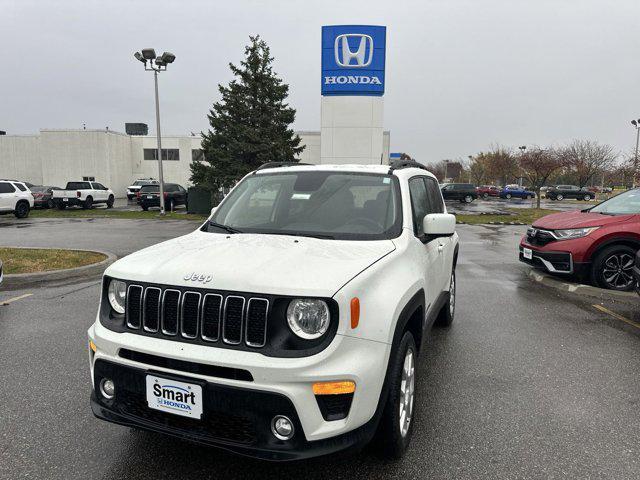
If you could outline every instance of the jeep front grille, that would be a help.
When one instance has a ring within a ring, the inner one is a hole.
[[[209,293],[204,294],[196,291],[182,291],[171,288],[161,288],[153,286],[129,285],[127,294],[126,323],[128,330],[139,331],[167,338],[197,340],[202,340],[208,343],[223,342],[229,345],[239,345],[243,343],[250,347],[259,348],[266,345],[269,301],[265,298]]]

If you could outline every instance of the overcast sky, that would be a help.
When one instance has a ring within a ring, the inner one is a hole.
[[[464,158],[497,143],[507,146],[559,144],[575,138],[595,139],[628,153],[634,146],[635,135],[629,120],[640,117],[640,0],[428,0],[416,1],[285,0],[129,1],[60,1],[0,0],[0,129],[10,134],[25,134],[51,128],[105,128],[123,131],[125,122],[145,122],[154,131],[153,77],[132,57],[134,50],[147,47],[174,52],[178,59],[160,79],[162,127],[164,134],[198,132],[209,127],[205,116],[212,102],[218,99],[217,84],[230,81],[228,62],[239,61],[250,34],[261,34],[271,47],[277,73],[290,85],[290,102],[297,110],[295,130],[319,130],[320,120],[320,38],[322,24],[378,24],[387,26],[387,60],[384,128],[390,130],[392,151],[406,151],[425,163],[445,158]]]

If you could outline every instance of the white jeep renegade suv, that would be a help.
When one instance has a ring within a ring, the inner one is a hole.
[[[326,454],[368,443],[377,431],[385,455],[398,458],[407,448],[413,429],[416,364],[422,341],[434,322],[447,326],[454,320],[455,274],[458,246],[454,215],[447,214],[436,179],[417,162],[399,162],[390,166],[269,164],[246,176],[228,195],[205,224],[192,233],[136,252],[112,264],[105,272],[98,318],[88,331],[93,385],[91,404],[95,416],[114,423],[161,432],[264,459],[290,460]]]

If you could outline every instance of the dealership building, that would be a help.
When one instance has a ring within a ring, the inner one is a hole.
[[[386,28],[379,26],[327,26],[322,28],[321,131],[297,131],[305,148],[298,158],[302,162],[316,164],[382,164],[389,163],[390,135],[383,130],[383,107]],[[138,178],[158,177],[156,136],[142,135],[127,128],[128,134],[107,129],[97,130],[43,129],[32,135],[0,135],[0,178],[17,179],[41,185],[64,186],[67,181],[94,179],[110,187],[119,198],[125,196],[126,187]],[[164,182],[178,183],[184,186],[190,186],[190,163],[202,155],[200,135],[162,135]]]

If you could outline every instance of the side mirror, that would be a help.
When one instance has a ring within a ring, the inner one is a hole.
[[[454,215],[445,213],[439,213],[435,214],[429,214],[424,217],[423,222],[423,229],[427,240],[439,237],[449,237],[453,235],[455,231],[456,222],[456,218]]]
[[[218,207],[216,206],[217,207],[213,207],[211,210],[211,216],[213,216],[216,211]]]

